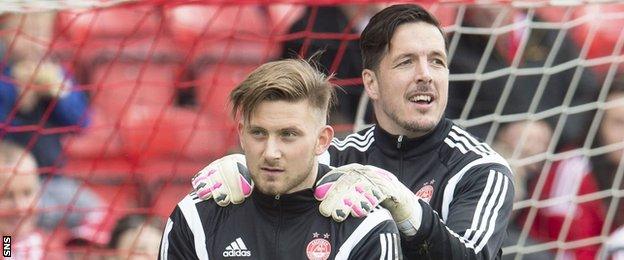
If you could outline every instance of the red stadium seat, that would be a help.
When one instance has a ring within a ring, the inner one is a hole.
[[[171,183],[160,188],[157,192],[153,192],[150,202],[147,206],[152,209],[152,214],[163,217],[169,217],[169,216],[177,204],[188,194],[189,194],[192,188],[190,183],[190,179],[187,181],[180,183]]]
[[[243,81],[248,74],[255,68],[255,66],[232,64],[216,64],[209,66],[204,69],[199,71],[196,82],[197,86],[197,98],[203,108],[204,113],[216,118],[230,120],[228,99],[231,91],[238,84]]]
[[[179,158],[189,158],[202,159],[220,156],[231,146],[232,141],[228,141],[228,126],[219,121],[214,120],[204,115],[200,115],[191,110],[176,108],[170,108],[163,111],[153,110],[147,108],[135,107],[128,115],[120,126],[120,135],[127,155],[138,160],[154,157]]]
[[[52,47],[65,59],[69,59],[90,65],[95,59],[113,59],[117,56],[141,60],[156,59],[179,59],[179,50],[166,33],[166,27],[159,8],[151,6],[129,4],[107,9],[97,9],[85,11],[73,9],[59,13],[54,33],[59,37]]]
[[[156,34],[160,29],[161,18],[159,10],[153,6],[143,5],[139,6],[124,5],[113,8],[101,9],[94,9],[85,11],[74,9],[69,9],[58,14],[57,30],[66,32],[65,35],[78,42],[91,38],[121,38],[131,36],[135,37],[152,36]]]
[[[564,19],[565,13],[568,7],[552,7],[539,9],[538,13],[548,21],[552,22],[569,22],[575,20],[581,20],[585,19],[589,22],[582,23],[578,26],[570,28],[572,38],[578,47],[582,49],[585,44],[589,44],[589,48],[586,59],[598,58],[612,55],[617,41],[621,34],[624,27],[624,19],[615,16],[609,19],[604,18],[624,11],[624,5],[620,3],[613,4],[595,5],[584,5],[576,7],[573,11],[573,15],[566,21]],[[600,75],[604,75],[609,67],[608,65],[602,65],[593,68]],[[592,30],[595,30],[593,37],[589,35]],[[620,53],[615,53],[615,55],[620,55]]]
[[[267,60],[278,55],[278,43],[270,37],[271,28],[269,14],[259,7],[254,5],[234,6],[194,5],[181,5],[166,10],[170,31],[177,41],[189,48],[194,47],[195,56],[215,61],[230,61],[250,63],[256,63]]]
[[[304,15],[305,11],[305,6],[301,5],[291,4],[271,4],[267,7],[272,27],[272,31],[277,34],[282,34],[286,33],[293,24]]]
[[[175,66],[166,64],[164,65],[152,63],[125,63],[117,62],[103,64],[95,68],[91,80],[92,105],[107,112],[109,118],[117,119],[125,113],[128,107],[137,105],[150,107],[155,109],[169,106],[173,101],[175,90]]]
[[[71,158],[95,158],[99,157],[106,158],[120,156],[123,154],[123,145],[119,137],[118,131],[114,127],[114,122],[111,122],[104,112],[100,109],[96,108],[92,108],[90,112],[91,120],[90,125],[79,134],[75,135],[64,136],[64,144],[65,154]]]

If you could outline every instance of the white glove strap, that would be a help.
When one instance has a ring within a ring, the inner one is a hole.
[[[421,224],[422,218],[422,209],[418,200],[416,200],[414,206],[410,207],[412,211],[409,218],[403,221],[397,223],[397,226],[400,232],[407,236],[415,236]]]

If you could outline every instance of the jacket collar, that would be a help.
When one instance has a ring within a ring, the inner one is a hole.
[[[380,126],[376,124],[374,131],[375,143],[381,150],[384,153],[391,157],[397,157],[401,156],[406,157],[416,156],[430,151],[438,146],[448,134],[453,123],[449,120],[443,117],[433,131],[423,136],[415,138],[408,138],[405,136],[394,135],[387,132]]]
[[[318,210],[318,202],[314,196],[314,188],[309,188],[293,193],[280,195],[278,196],[264,194],[255,187],[251,196],[254,203],[259,209],[270,217],[276,217],[280,215],[285,216],[299,216],[311,210]],[[328,166],[321,164],[319,164],[316,182],[330,170]]]

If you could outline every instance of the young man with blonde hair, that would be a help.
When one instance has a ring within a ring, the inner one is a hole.
[[[351,218],[341,224],[324,217],[318,212],[319,202],[314,199],[314,184],[330,171],[329,167],[318,163],[318,156],[326,151],[333,137],[333,129],[326,123],[328,110],[333,94],[333,87],[328,78],[305,61],[292,59],[266,63],[251,73],[230,95],[234,116],[239,120],[238,131],[244,155],[237,154],[224,157],[208,165],[194,181],[202,184],[201,194],[191,193],[178,204],[169,218],[164,232],[160,250],[160,259],[222,259],[229,258],[274,259],[397,259],[402,258],[398,235],[398,230],[389,213],[384,209],[375,209],[364,219]],[[199,200],[209,193],[215,200]],[[234,193],[222,191],[225,187],[238,190]],[[241,204],[228,207],[219,207],[231,202]],[[241,194],[238,198],[228,194]],[[243,202],[244,196],[251,197]]]

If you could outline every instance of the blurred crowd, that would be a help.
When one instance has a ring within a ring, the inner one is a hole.
[[[184,5],[166,10],[139,3],[94,13],[67,12],[63,13],[2,14],[1,18],[0,139],[0,233],[14,236],[14,255],[19,259],[58,259],[100,256],[115,259],[156,258],[163,221],[178,200],[190,190],[190,176],[212,159],[237,149],[233,122],[227,113],[226,95],[254,66],[266,60],[293,57],[307,57],[322,50],[317,60],[323,71],[338,77],[338,104],[331,113],[331,122],[342,135],[351,131],[356,118],[367,124],[375,121],[363,98],[360,76],[362,68],[358,37],[370,17],[385,5],[379,4],[306,7],[289,5],[253,6],[219,8],[205,5]],[[463,10],[461,21],[455,21],[457,14],[438,6],[442,25],[458,27],[447,34],[451,76],[447,116],[465,125],[468,131],[492,144],[513,166],[516,179],[516,205],[506,244],[509,259],[521,251],[528,259],[593,259],[599,256],[622,254],[624,237],[624,162],[624,75],[614,63],[613,69],[586,67],[576,60],[587,58],[578,37],[558,27],[533,27],[529,24],[563,21],[564,13],[536,12],[505,6],[471,6]],[[125,24],[112,23],[116,11]],[[548,242],[565,241],[563,248]],[[493,35],[492,28],[507,28]],[[246,25],[235,27],[241,19]]]

